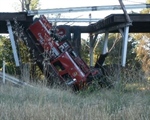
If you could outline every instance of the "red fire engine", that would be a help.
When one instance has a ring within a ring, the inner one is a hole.
[[[39,19],[36,20],[33,24],[29,26],[28,30],[31,35],[32,36],[33,36],[37,44],[38,43],[43,48],[42,52],[46,52],[48,54],[49,58],[48,62],[49,62],[51,66],[53,71],[55,71],[56,75],[58,75],[61,81],[64,83],[68,85],[75,86],[79,89],[83,87],[83,85],[91,81],[92,76],[95,75],[99,74],[100,73],[96,70],[91,70],[87,64],[76,54],[68,40],[62,40],[63,36],[65,31],[62,29],[57,29],[53,28],[52,24],[42,15]]]

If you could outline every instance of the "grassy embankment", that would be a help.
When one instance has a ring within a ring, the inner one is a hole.
[[[57,89],[54,88],[50,89],[43,87],[38,86],[34,88],[26,87],[15,87],[8,85],[0,85],[0,120],[150,120],[150,94],[149,83],[143,81],[130,82],[125,86],[117,83],[113,89],[94,89],[93,91],[89,90],[82,91],[78,93],[73,93],[69,91],[65,90]],[[138,81],[141,78],[137,77]]]

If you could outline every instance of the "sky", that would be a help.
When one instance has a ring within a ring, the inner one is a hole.
[[[74,7],[80,7],[91,6],[95,6],[112,5],[119,5],[119,1],[117,0],[52,0],[40,0],[40,8],[43,9],[61,8]],[[91,12],[92,18],[103,18],[110,14],[115,13],[122,13],[122,11],[113,10],[111,11],[102,11],[90,12],[92,11],[86,12],[69,13],[65,13],[61,14],[61,17],[70,18],[88,18]],[[19,0],[0,0],[0,12],[14,12],[21,9]],[[144,3],[147,1],[145,0],[123,0],[123,2],[125,5],[130,4],[137,4]],[[133,10],[136,11],[138,10]],[[129,11],[131,11],[130,9]]]
[[[40,0],[40,9],[45,9],[60,8],[77,7],[95,6],[112,5],[119,5],[119,1],[117,0],[52,0]],[[113,10],[109,11],[98,11],[94,12],[90,11],[86,12],[68,13],[64,13],[59,17],[64,18],[89,18],[89,14],[91,14],[92,18],[97,18],[101,19],[111,14],[124,13],[120,10]],[[16,12],[21,9],[19,0],[0,0],[0,12]],[[144,3],[147,1],[145,0],[123,0],[123,2],[125,5],[130,4],[139,4]],[[90,23],[66,23],[69,25],[87,25]],[[50,17],[54,17],[56,16],[50,15]],[[131,11],[135,11],[138,12],[138,10],[133,10]],[[62,24],[66,24],[64,23],[59,23]],[[127,10],[130,12],[131,10]]]
[[[118,0],[52,0],[54,1],[50,0],[40,0],[41,8],[42,9],[60,8],[73,7],[91,6],[95,6],[108,5],[119,5],[119,4]],[[0,0],[0,12],[13,12],[17,10],[15,9],[20,7],[19,4],[19,0]],[[124,4],[132,4],[141,3],[145,3],[146,0],[123,0]]]

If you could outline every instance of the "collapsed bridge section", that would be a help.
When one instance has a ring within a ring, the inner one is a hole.
[[[78,54],[79,54],[81,38],[81,33],[94,33],[98,34],[101,33],[105,33],[105,40],[107,43],[108,33],[114,33],[122,31],[122,32],[126,33],[124,34],[127,38],[128,33],[126,36],[127,31],[126,26],[130,26],[129,25],[125,20],[125,16],[122,14],[112,14],[94,24],[90,24],[89,26],[65,26],[67,25],[56,26],[59,28],[63,28],[66,32],[65,31],[66,38],[64,39],[69,39],[72,32],[73,34],[74,32],[74,37],[72,46],[73,46]],[[11,25],[15,25],[14,24],[15,19],[24,29],[24,33],[28,38],[26,39],[31,39],[26,31],[27,28],[33,23],[34,23],[33,18],[35,16],[27,16],[27,13],[23,12],[21,13],[0,13],[0,33],[8,33],[8,31],[12,40],[13,35],[11,27]],[[130,27],[129,32],[149,32],[150,22],[150,15],[148,14],[129,14],[130,17],[132,21],[132,25]],[[37,59],[41,62],[37,63],[42,70],[43,68],[42,62],[44,59],[42,55],[43,51],[41,47],[37,47],[36,42],[32,42],[35,40],[28,40],[29,45],[33,51],[34,50],[35,50],[36,58]],[[123,32],[122,28],[125,30]],[[106,52],[105,50],[104,55]]]

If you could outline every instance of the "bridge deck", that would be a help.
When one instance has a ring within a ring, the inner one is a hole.
[[[101,20],[96,23],[89,25],[91,31],[96,31],[100,30],[107,29],[110,27],[114,26],[118,26],[119,25],[126,22],[125,15],[123,14],[112,14],[110,15],[105,18]],[[140,33],[145,32],[150,32],[150,14],[129,14],[130,17],[132,22],[132,25],[129,30],[130,32],[137,33],[142,32]],[[111,32],[118,32],[117,28],[116,30],[110,31]]]
[[[31,23],[33,22],[33,16],[27,16],[27,13],[25,12],[8,13],[4,12],[6,13],[0,13],[0,33],[8,33],[6,22],[8,20],[12,23],[14,23],[14,19],[15,19],[21,24],[25,27],[26,27]]]
[[[81,32],[82,33],[96,32],[101,30],[102,31],[107,29],[113,26],[117,26],[121,24],[126,22],[124,14],[111,14],[105,18],[95,23],[88,26],[80,26]],[[18,19],[16,20],[25,27],[26,27],[33,22],[33,16],[27,16],[27,13],[25,12],[21,12],[19,13],[0,13],[0,33],[8,33],[6,24],[6,20],[10,20],[13,24],[14,18]],[[130,17],[132,21],[132,25],[129,30],[130,32],[139,33],[146,33],[150,32],[150,14],[129,14]],[[118,29],[114,29],[116,30],[109,31],[112,32],[118,32]]]

